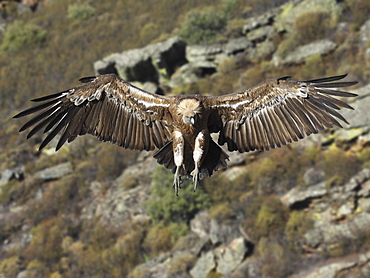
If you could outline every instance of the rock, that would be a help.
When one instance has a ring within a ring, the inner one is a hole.
[[[282,203],[285,205],[290,207],[299,205],[301,203],[307,202],[314,198],[318,198],[323,196],[327,194],[327,189],[325,185],[325,182],[322,182],[316,185],[305,187],[297,187],[293,188],[281,198]]]
[[[186,62],[185,55],[185,43],[175,36],[165,41],[147,46],[139,49],[133,49],[120,53],[121,54],[115,53],[110,55],[101,60],[94,63],[94,69],[97,74],[116,73],[122,78],[128,81],[141,81],[139,82],[151,81],[158,84],[162,78],[166,79],[172,75],[178,67]]]
[[[0,183],[0,187],[11,181],[12,179],[21,180],[24,178],[24,166],[20,167],[19,167],[11,169],[5,169],[1,174]],[[1,188],[0,188],[0,192],[1,192]]]
[[[211,241],[211,243],[215,245],[220,244],[225,244],[229,242],[233,239],[238,237],[240,234],[238,225],[234,223],[226,224],[222,221],[217,221],[216,219],[212,219],[210,222],[210,226],[209,237]]]
[[[368,198],[360,198],[358,201],[358,205],[357,210],[360,211],[370,212],[370,199]]]
[[[253,45],[248,39],[244,37],[239,37],[241,38],[237,38],[229,40],[224,47],[224,51],[226,55],[234,55],[237,53],[242,52],[247,49],[252,47]]]
[[[362,184],[361,183],[361,188],[357,194],[357,196],[364,197],[369,197],[370,195],[370,180],[367,181]]]
[[[290,1],[286,4],[281,7],[281,11],[275,18],[276,24],[279,30],[285,30],[289,32],[294,32],[294,23],[297,18],[303,14],[309,11],[323,11],[328,13],[331,18],[337,18],[341,13],[343,5],[338,5],[336,0],[305,0],[303,1]]]
[[[228,246],[224,247],[218,247],[214,252],[216,257],[217,265],[217,272],[223,275],[227,276],[234,271],[243,260],[245,255],[248,251],[244,238],[235,238]]]
[[[213,45],[188,45],[186,48],[186,58],[189,63],[197,63],[200,61],[215,61],[217,55],[222,53],[223,52],[222,45],[220,44],[215,44]]]
[[[338,215],[341,216],[347,216],[352,214],[353,212],[352,206],[353,207],[350,203],[346,203],[341,206],[340,207],[337,212]]]
[[[367,277],[370,272],[370,268],[369,264],[370,258],[370,252],[357,255],[351,255],[344,258],[334,259],[329,260],[325,263],[318,266],[311,267],[310,269],[291,276],[293,278],[323,278],[346,277]]]
[[[366,133],[368,130],[367,126],[366,128],[359,127],[355,128],[348,127],[350,128],[344,129],[345,128],[339,129],[338,128],[335,132],[335,140],[341,142],[350,142],[358,138],[362,135]]]
[[[350,124],[350,129],[357,128],[362,128],[364,133],[369,132],[370,114],[368,112],[368,108],[370,104],[370,85],[368,85],[360,89],[350,91],[354,93],[359,94],[359,97],[353,102],[349,104],[355,109],[353,110],[343,109],[341,112],[342,116],[349,120],[351,125]]]
[[[257,278],[262,277],[261,270],[261,262],[255,257],[248,257],[241,263],[229,277],[232,278],[240,278],[244,277],[253,278]]]
[[[208,237],[210,228],[209,221],[209,215],[208,211],[200,211],[202,212],[198,212],[195,216],[190,222],[190,227],[191,231],[198,235],[200,238]]]
[[[359,34],[360,41],[360,45],[363,47],[365,47],[366,46],[368,41],[370,37],[370,19],[369,19],[361,26]]]
[[[311,185],[317,184],[323,182],[325,179],[325,174],[323,170],[316,169],[314,168],[309,168],[305,173],[303,176],[303,180],[305,184],[310,186]]]
[[[258,28],[270,25],[272,25],[274,21],[275,16],[276,16],[274,12],[268,12],[256,17],[247,18],[246,23],[243,27],[243,31],[242,29],[243,34],[247,34],[249,32]]]
[[[304,62],[309,56],[316,55],[325,55],[333,51],[334,51],[337,46],[335,43],[329,40],[325,39],[317,41],[298,47],[291,53],[287,55],[283,62],[285,64],[299,64]]]
[[[198,64],[198,66],[196,65],[190,64],[186,64],[182,66],[172,75],[170,81],[165,85],[167,85],[172,88],[184,87],[185,85],[197,82],[198,79],[201,75],[201,69],[197,67],[210,68],[213,72],[215,69],[215,64],[211,62],[203,61]]]
[[[352,191],[356,189],[359,186],[366,181],[370,179],[370,169],[366,168],[364,168],[354,176],[352,177],[348,183],[344,185],[345,191],[346,192]]]
[[[52,167],[36,172],[34,175],[35,178],[45,180],[53,180],[58,179],[62,177],[71,173],[72,171],[72,165],[70,162],[66,162],[53,167]]]
[[[131,166],[125,169],[121,175],[114,181],[112,186],[108,188],[105,196],[95,195],[92,201],[83,208],[81,216],[81,219],[90,220],[98,217],[102,223],[106,225],[111,225],[115,227],[123,227],[127,224],[132,222],[135,218],[141,217],[146,215],[142,207],[142,202],[148,198],[150,188],[146,185],[150,182],[151,174],[157,166],[156,161],[151,158],[149,158],[139,163]],[[136,187],[127,189],[122,185],[126,179],[136,177]]]
[[[150,277],[167,278],[166,271],[168,267],[171,258],[171,254],[169,253],[163,253],[157,257],[152,259],[147,262],[136,267],[135,271],[133,271],[139,273],[142,275],[145,273],[145,275],[140,277]]]
[[[331,245],[340,242],[349,241],[357,239],[362,237],[369,231],[370,227],[370,214],[364,211],[354,214],[352,218],[347,221],[336,224],[331,221],[333,217],[331,214],[329,208],[326,212],[316,215],[316,219],[314,223],[314,229],[308,231],[304,236],[307,245],[311,247],[317,247],[319,244],[323,249],[327,248]]]
[[[195,278],[202,278],[207,277],[208,273],[216,268],[215,256],[213,252],[214,251],[209,251],[201,256],[197,261],[194,267],[190,270],[190,274]]]
[[[274,27],[270,26],[263,26],[248,33],[247,35],[247,39],[251,41],[252,43],[256,43],[261,42],[265,40],[271,36],[274,32],[275,31]]]

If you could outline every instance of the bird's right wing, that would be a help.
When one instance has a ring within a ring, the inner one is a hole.
[[[91,134],[103,141],[108,141],[126,148],[140,150],[152,150],[156,147],[161,149],[171,138],[172,127],[168,109],[170,104],[168,98],[147,92],[136,87],[112,74],[108,74],[95,77],[87,77],[79,80],[85,84],[56,94],[50,95],[32,100],[42,103],[13,116],[17,118],[32,114],[37,114],[22,126],[20,132],[32,127],[28,134],[27,139],[43,128],[43,133],[50,132],[40,145],[40,149],[44,148],[60,131],[61,135],[56,147],[57,151],[66,141],[71,142],[79,135]]]

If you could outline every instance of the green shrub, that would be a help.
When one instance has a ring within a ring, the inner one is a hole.
[[[209,195],[213,203],[213,204],[232,203],[239,199],[248,189],[250,185],[250,176],[247,172],[239,177],[233,181],[231,181],[221,173],[214,174],[214,177],[204,180],[204,186],[206,191]]]
[[[350,11],[351,13],[344,19],[348,21],[348,17],[352,20],[353,24],[353,26],[352,26],[354,30],[358,30],[362,25],[369,17],[370,11],[370,2],[366,0],[348,0],[344,1],[347,7]]]
[[[10,25],[9,25],[4,34],[3,42],[0,47],[1,50],[6,51],[17,51],[24,48],[29,47],[41,46],[44,42],[46,38],[47,32],[37,25],[31,23],[27,23],[17,20]]]
[[[273,197],[267,197],[263,203],[257,215],[256,222],[255,233],[256,237],[267,236],[274,233],[284,230],[286,222],[288,218],[288,211],[286,207],[282,205],[281,201],[277,198]]]
[[[304,234],[313,227],[313,221],[305,212],[301,211],[292,211],[289,215],[289,219],[286,225],[285,230],[285,235],[286,235],[289,246],[291,248],[298,251],[300,249]]]
[[[193,10],[187,13],[184,22],[181,26],[179,32],[179,36],[185,41],[190,44],[201,44],[214,43],[222,30],[226,27],[227,19],[224,13],[216,10],[214,7],[206,7],[202,9]]]
[[[262,237],[256,247],[258,255],[258,261],[261,262],[261,271],[262,277],[269,277],[274,278],[283,277],[287,277],[287,271],[291,263],[291,258],[289,258],[289,253],[285,245],[281,243],[275,238],[270,238]]]
[[[16,277],[16,276],[20,270],[19,257],[17,256],[12,256],[1,261],[0,264],[0,273],[6,277]]]
[[[309,11],[297,17],[294,24],[295,33],[295,37],[303,44],[311,42],[325,37],[328,28],[330,23],[330,15],[325,11]]]
[[[169,226],[164,226],[163,224],[159,224],[150,228],[143,243],[143,247],[149,255],[154,257],[158,255],[162,252],[168,251],[171,249],[175,242],[175,238],[174,238],[172,233],[168,227]]]
[[[86,3],[82,4],[76,3],[78,4],[73,4],[68,6],[68,13],[67,17],[71,19],[80,20],[86,20],[94,16],[95,14],[95,8],[90,5]]]
[[[196,261],[197,257],[193,255],[189,254],[185,254],[176,257],[170,261],[170,264],[167,270],[167,273],[168,277],[175,277],[176,275],[180,275],[185,272],[188,272],[194,265]]]
[[[330,149],[323,153],[323,159],[319,162],[319,166],[321,166],[325,173],[326,179],[328,180],[334,176],[336,182],[341,181],[339,182],[344,183],[347,181],[355,174],[361,169],[361,162],[357,156],[349,150],[350,151],[345,151],[339,148],[334,145],[332,145]]]
[[[190,179],[184,179],[179,192],[179,196],[176,196],[173,189],[173,181],[174,177],[173,174],[162,166],[158,166],[154,172],[152,177],[151,192],[151,197],[143,204],[146,210],[153,220],[158,221],[164,221],[165,223],[176,222],[181,223],[183,222],[188,223],[199,210],[209,207],[210,203],[209,197],[199,186],[196,192],[193,191],[193,186]]]

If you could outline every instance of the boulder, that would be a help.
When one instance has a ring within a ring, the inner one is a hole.
[[[34,174],[34,176],[36,179],[47,180],[45,181],[51,180],[55,180],[60,178],[71,173],[72,171],[72,165],[70,162],[66,162],[53,167],[47,168],[43,170],[39,171]]]
[[[359,35],[360,41],[360,46],[365,47],[367,46],[368,41],[370,38],[370,19],[369,19],[361,26]]]
[[[297,48],[291,53],[287,55],[283,62],[285,64],[297,64],[304,63],[304,62],[309,56],[316,55],[325,55],[333,51],[334,51],[337,46],[337,44],[329,40],[325,39],[321,40],[319,40],[299,47]]]
[[[247,34],[247,33],[264,26],[273,25],[274,19],[276,15],[274,12],[268,12],[258,16],[249,18],[246,20],[246,24],[244,25],[242,30],[243,34]]]
[[[213,251],[209,251],[201,256],[197,261],[194,267],[190,270],[190,274],[195,278],[200,278],[207,277],[210,271],[214,270],[216,267],[215,255],[214,255]]]
[[[362,254],[348,256],[344,258],[328,260],[327,262],[311,268],[309,270],[303,271],[290,277],[295,278],[323,278],[346,277],[368,277],[370,273],[370,251]]]
[[[4,185],[13,179],[20,180],[22,180],[24,177],[24,167],[19,167],[11,169],[6,169],[1,173],[0,182],[0,187]],[[1,192],[1,188],[0,190]]]
[[[225,246],[221,246],[214,250],[215,255],[217,263],[217,272],[227,277],[231,273],[236,269],[243,260],[248,250],[244,238],[235,238],[229,245]]]
[[[338,18],[343,8],[343,5],[338,5],[336,0],[305,0],[303,1],[290,1],[286,4],[281,7],[281,12],[275,17],[276,24],[280,30],[285,30],[289,32],[294,32],[294,23],[297,18],[308,11],[324,11],[328,13],[332,18]]]
[[[159,83],[162,79],[166,79],[172,75],[178,67],[185,63],[186,63],[185,54],[185,43],[175,36],[165,41],[154,44],[138,49],[133,49],[119,53],[115,53],[108,56],[101,60],[94,63],[94,67],[96,74],[115,73],[127,81],[138,81],[142,82],[149,81]]]
[[[295,206],[299,206],[300,204],[304,204],[311,201],[311,200],[315,198],[319,198],[327,194],[327,189],[325,185],[325,181],[318,184],[306,187],[298,187],[298,186],[293,188],[282,197],[281,200],[284,205],[291,207]]]

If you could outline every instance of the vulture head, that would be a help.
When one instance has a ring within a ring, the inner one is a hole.
[[[197,115],[199,115],[202,111],[202,107],[200,101],[196,99],[185,99],[181,101],[180,102],[177,109],[178,115],[181,115],[184,123],[187,124],[195,125],[197,119]]]

